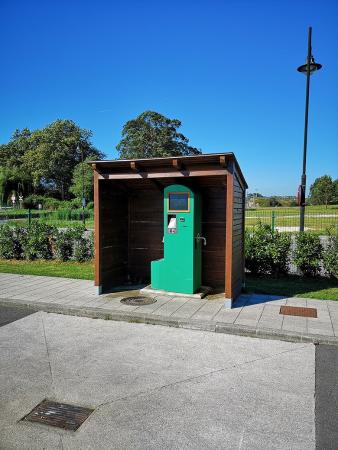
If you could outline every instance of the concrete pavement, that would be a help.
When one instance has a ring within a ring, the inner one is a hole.
[[[268,449],[315,449],[315,354],[314,345],[265,340],[157,326],[98,320],[39,312],[0,328],[0,448],[5,450],[104,449],[239,449],[243,450]],[[20,420],[45,398],[95,408],[94,413],[75,433]]]
[[[92,281],[9,274],[1,273],[0,278],[0,304],[7,305],[28,306],[35,310],[99,318],[156,324],[226,333],[287,340],[301,342],[318,342],[338,345],[338,302],[308,299],[257,295],[242,295],[235,303],[235,307],[230,310],[224,308],[222,295],[208,296],[204,299],[189,299],[160,295],[156,297],[156,302],[146,306],[130,306],[121,304],[120,300],[125,296],[138,295],[139,291],[125,291],[112,294],[98,295]],[[286,316],[280,314],[280,307],[283,305],[312,307],[317,309],[318,317],[313,318]]]

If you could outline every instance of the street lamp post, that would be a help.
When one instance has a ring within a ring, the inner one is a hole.
[[[306,170],[307,148],[308,126],[309,95],[310,91],[310,76],[316,71],[321,69],[321,64],[315,63],[312,53],[312,27],[309,27],[308,32],[308,50],[306,64],[303,65],[297,68],[298,71],[306,75],[306,91],[305,114],[304,136],[303,157],[303,166],[301,179],[301,183],[299,192],[300,220],[300,226],[299,228],[300,232],[304,232],[305,206],[306,178]]]

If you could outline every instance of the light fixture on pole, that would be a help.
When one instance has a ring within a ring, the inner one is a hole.
[[[310,88],[310,76],[315,72],[321,69],[322,65],[315,62],[314,58],[312,54],[312,27],[309,27],[308,32],[308,52],[307,57],[306,64],[302,65],[297,68],[298,71],[306,75],[306,91],[305,114],[304,139],[303,154],[303,167],[301,179],[301,184],[298,191],[298,201],[300,208],[300,225],[299,230],[300,232],[304,231],[305,207],[306,178],[306,169],[307,147],[308,123],[309,98]]]

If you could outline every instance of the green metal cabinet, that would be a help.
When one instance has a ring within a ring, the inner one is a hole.
[[[181,293],[192,294],[199,290],[201,283],[201,238],[201,218],[201,200],[200,195],[183,185],[176,184],[166,187],[164,190],[164,258],[156,261],[151,262],[151,288]]]

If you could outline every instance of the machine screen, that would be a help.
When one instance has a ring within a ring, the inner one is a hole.
[[[180,193],[169,193],[169,206],[168,210],[171,211],[183,211],[188,212],[189,210],[189,193],[187,192],[184,192]]]

